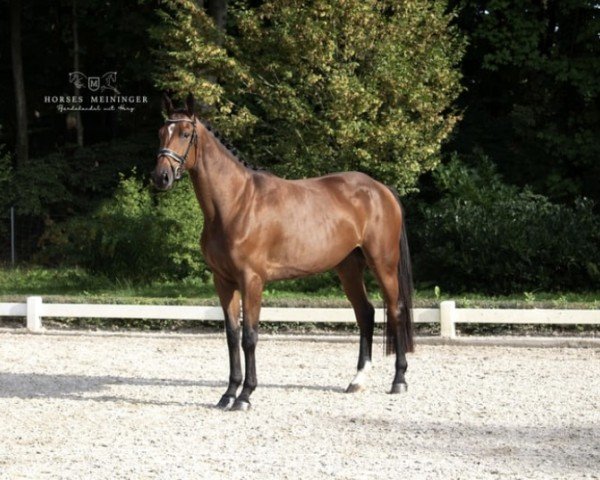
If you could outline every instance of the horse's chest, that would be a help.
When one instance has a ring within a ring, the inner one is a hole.
[[[213,272],[223,275],[228,275],[233,268],[233,264],[230,253],[227,247],[227,240],[221,235],[205,230],[202,235],[201,240],[201,249],[206,262]]]
[[[224,245],[217,239],[209,235],[204,235],[203,233],[201,240],[201,249],[203,254],[208,265],[212,267],[222,262],[224,255]]]

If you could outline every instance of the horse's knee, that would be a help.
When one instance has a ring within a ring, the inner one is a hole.
[[[242,348],[246,351],[254,351],[258,340],[258,332],[254,329],[244,329],[242,339]]]
[[[239,324],[237,325],[232,325],[227,321],[225,327],[228,346],[233,347],[239,347],[240,335],[240,328]]]

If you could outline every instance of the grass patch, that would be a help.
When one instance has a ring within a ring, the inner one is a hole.
[[[43,296],[46,302],[63,303],[85,303],[207,305],[219,305],[213,283],[190,278],[179,281],[157,281],[151,284],[136,284],[126,281],[113,281],[78,268],[50,269],[37,267],[21,268],[0,268],[0,301],[23,302],[27,296],[36,295]],[[455,300],[458,308],[527,308],[600,309],[600,292],[558,292],[524,292],[506,296],[494,296],[471,293],[453,294],[449,292],[442,293],[436,288],[416,289],[414,304],[418,308],[436,308],[442,300]],[[347,307],[349,303],[336,283],[333,273],[299,280],[277,282],[266,286],[263,297],[263,305],[283,307]],[[378,309],[382,307],[381,292],[373,285],[369,286],[370,297]]]

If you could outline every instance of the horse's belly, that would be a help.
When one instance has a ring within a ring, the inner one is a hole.
[[[326,271],[335,267],[349,255],[361,243],[355,232],[350,229],[337,229],[334,233],[321,230],[311,231],[307,229],[302,236],[284,236],[271,244],[267,250],[267,276],[269,280],[296,278]]]

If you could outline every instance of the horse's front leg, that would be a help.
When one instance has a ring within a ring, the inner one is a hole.
[[[224,312],[225,324],[229,357],[230,371],[229,382],[227,390],[218,403],[216,407],[226,410],[230,409],[234,404],[238,389],[242,382],[242,372],[240,358],[240,325],[239,321],[240,313],[240,301],[241,297],[237,285],[231,283],[215,275],[214,280],[215,285]]]
[[[257,381],[255,355],[255,351],[258,338],[258,327],[261,304],[261,300],[264,283],[261,277],[255,274],[247,274],[244,279],[242,290],[243,314],[243,326],[242,347],[244,352],[246,372],[242,391],[233,405],[232,410],[237,410],[244,411],[250,408],[250,396],[257,386]]]

